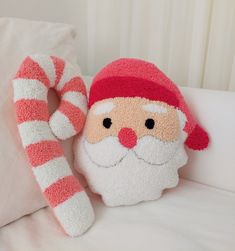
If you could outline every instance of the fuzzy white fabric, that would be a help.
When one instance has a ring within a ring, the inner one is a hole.
[[[69,166],[69,165],[64,157],[58,157],[56,158],[51,160],[43,164],[42,165],[32,169],[32,170],[37,181],[42,191],[43,191],[51,185],[60,179],[64,177],[72,175],[72,172]]]
[[[72,91],[67,91],[63,96],[63,100],[70,102],[72,104],[82,110],[85,115],[87,112],[87,100],[86,96],[81,93],[76,92]]]
[[[77,77],[81,75],[81,71],[78,65],[74,64],[69,63],[71,62],[66,61],[65,64],[64,71],[63,69],[63,74],[57,86],[57,89],[60,90],[62,89],[67,82],[75,77]]]
[[[95,144],[91,144],[87,142],[83,135],[77,138],[74,145],[75,159],[75,166],[86,178],[92,191],[101,195],[105,204],[109,206],[131,205],[143,201],[159,199],[164,189],[173,187],[178,184],[178,169],[187,163],[187,156],[183,145],[186,135],[182,132],[181,137],[177,141],[168,143],[160,141],[150,136],[146,136],[138,140],[137,145],[131,150],[124,147],[119,143],[117,137],[109,137]]]
[[[66,233],[73,237],[80,235],[86,231],[87,231],[94,221],[94,212],[89,199],[85,191],[83,191],[73,195],[70,199],[65,201],[54,208],[54,212],[56,216],[60,221]]]
[[[71,137],[71,135],[75,135],[76,134],[76,130],[75,129],[69,120],[70,119],[58,110],[56,110],[51,116],[49,122],[50,127],[54,135],[59,139],[64,140]]]
[[[147,104],[142,106],[143,110],[154,113],[167,113],[167,109],[161,105],[155,104]]]
[[[28,145],[37,143],[44,140],[56,140],[56,139],[50,128],[48,126],[48,122],[42,121],[26,121],[28,122],[24,122],[18,125],[18,129],[21,136],[21,140],[24,147],[28,146]]]
[[[13,83],[15,92],[14,95],[14,102],[15,102],[22,99],[35,99],[43,101],[47,101],[47,87],[40,82],[40,81],[32,79],[18,79],[17,81]],[[27,88],[24,87],[27,86]]]
[[[55,83],[56,75],[55,69],[53,64],[51,60],[45,60],[45,57],[42,55],[31,55],[31,58],[38,63],[41,68],[43,69],[47,76],[50,81],[50,86],[53,87]]]
[[[113,110],[115,106],[113,102],[108,101],[108,102],[103,103],[99,104],[93,109],[93,113],[96,115],[99,115],[110,112]]]

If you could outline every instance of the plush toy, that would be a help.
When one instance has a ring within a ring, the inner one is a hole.
[[[187,163],[187,155],[184,148],[184,144],[194,150],[201,150],[207,147],[209,141],[207,133],[200,127],[191,114],[177,86],[158,69],[155,65],[141,60],[124,58],[114,61],[102,69],[95,77],[91,86],[88,105],[89,110],[83,133],[76,141],[74,146],[75,160],[75,166],[86,178],[90,187],[94,193],[100,194],[105,204],[109,206],[131,205],[143,201],[154,200],[160,197],[164,189],[176,186],[178,182],[178,169]]]
[[[178,185],[178,169],[187,162],[187,155],[184,148],[184,144],[195,150],[201,150],[207,147],[209,141],[207,133],[200,127],[192,116],[181,94],[175,84],[170,80],[153,64],[138,59],[120,59],[104,67],[95,77],[91,87],[88,105],[89,111],[85,122],[87,110],[85,85],[79,75],[79,71],[72,65],[56,57],[38,55],[26,57],[14,79],[14,99],[19,132],[34,175],[43,193],[59,222],[67,234],[73,236],[79,235],[85,232],[93,222],[94,218],[93,210],[88,197],[77,179],[73,176],[59,143],[58,139],[63,140],[73,136],[80,132],[85,124],[82,134],[77,137],[74,144],[75,164],[77,170],[85,176],[92,191],[101,195],[104,202],[108,206],[131,205],[143,201],[156,199],[160,197],[163,190]],[[50,117],[48,112],[47,95],[49,88],[54,88],[61,98],[60,106]]]
[[[34,175],[44,195],[60,224],[68,235],[73,236],[80,235],[88,229],[94,220],[94,213],[88,197],[80,183],[73,175],[57,138],[63,140],[75,135],[81,130],[84,124],[87,110],[86,90],[78,69],[60,58],[41,55],[27,57],[23,62],[13,81],[14,89],[14,98],[18,128],[22,142],[28,157]],[[50,118],[48,110],[47,97],[49,88],[54,88],[61,99],[59,107]]]

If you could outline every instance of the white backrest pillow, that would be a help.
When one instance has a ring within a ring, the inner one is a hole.
[[[12,93],[12,85],[11,80],[23,59],[30,54],[45,54],[54,55],[66,59],[72,63],[76,63],[75,40],[76,33],[72,25],[30,21],[26,20],[7,18],[0,18],[0,202],[0,227],[26,214],[33,212],[46,205],[45,201],[42,197],[38,187],[32,176],[28,162],[19,139],[15,118]],[[70,164],[73,162],[72,157],[71,140],[63,143],[65,152]]]
[[[199,119],[210,136],[210,145],[205,151],[201,152],[188,150],[189,158],[188,164],[181,169],[181,176],[201,183],[235,192],[235,92],[220,91],[182,87],[181,90],[187,102],[194,113]]]

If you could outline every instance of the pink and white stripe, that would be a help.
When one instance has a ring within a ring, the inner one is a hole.
[[[73,175],[57,138],[64,140],[77,134],[83,127],[87,110],[86,90],[83,82],[79,75],[79,71],[71,64],[53,56],[37,55],[26,57],[21,65],[13,81],[14,89],[14,98],[18,127],[22,142],[26,152],[35,177],[43,193],[60,224],[68,235],[75,236],[82,234],[90,227],[94,220],[94,212],[88,197],[79,182]],[[54,88],[62,100],[58,109],[50,116],[48,110],[47,96],[49,88]]]

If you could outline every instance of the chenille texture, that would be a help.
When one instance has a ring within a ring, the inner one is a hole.
[[[33,55],[25,58],[20,67],[13,81],[16,117],[19,133],[34,175],[41,189],[43,194],[61,226],[66,233],[71,236],[75,236],[80,235],[86,231],[93,222],[94,218],[93,210],[90,201],[83,188],[73,174],[65,157],[58,139],[64,140],[75,135],[80,132],[84,125],[87,110],[86,91],[84,84],[80,76],[78,69],[69,63],[59,58],[53,56],[39,55]],[[47,97],[49,88],[54,88],[61,100],[59,108],[49,117]]]
[[[132,205],[142,201],[155,200],[161,196],[164,189],[175,187],[178,183],[178,169],[186,164],[188,158],[185,150],[184,145],[194,150],[203,150],[208,146],[209,140],[208,134],[197,122],[191,112],[177,86],[162,72],[153,64],[139,59],[123,58],[110,63],[98,72],[94,78],[91,86],[88,104],[89,110],[83,133],[76,139],[74,147],[75,157],[75,166],[86,178],[91,189],[102,196],[104,203],[109,206]]]
[[[208,146],[209,140],[208,134],[197,124],[197,122],[191,113],[185,101],[176,84],[171,81],[156,65],[143,60],[127,58],[122,58],[110,63],[101,70],[95,77],[91,87],[89,101],[89,107],[97,101],[107,98],[117,97],[133,97],[138,96],[147,98],[151,100],[157,100],[165,102],[181,110],[187,116],[187,122],[184,129],[187,133],[188,137],[185,143],[188,147],[194,150],[202,150]]]

